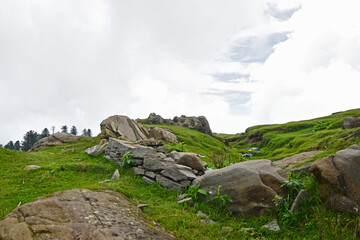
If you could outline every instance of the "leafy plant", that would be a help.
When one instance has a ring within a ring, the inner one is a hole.
[[[228,156],[225,154],[217,154],[213,153],[211,160],[215,168],[219,169],[227,166],[231,164],[230,163]]]
[[[230,195],[225,194],[221,195],[220,192],[220,190],[222,186],[220,184],[218,187],[217,196],[213,197],[212,200],[215,201],[219,201],[221,207],[225,207],[227,206],[226,202],[229,201],[229,202],[233,202],[233,201]]]
[[[173,144],[169,144],[163,146],[171,151],[182,152],[184,152],[184,146],[186,145],[185,142],[180,142],[180,143],[175,145]]]
[[[194,202],[198,199],[198,195],[199,193],[203,195],[208,195],[207,191],[204,189],[200,188],[200,183],[198,183],[197,186],[194,187],[190,185],[189,186],[187,189],[185,193],[189,196],[188,197],[192,198]]]
[[[128,153],[125,153],[122,157],[121,161],[120,166],[126,168],[130,168],[131,166],[131,164],[135,163],[135,160],[131,157],[133,157],[133,154],[130,152],[126,152]]]

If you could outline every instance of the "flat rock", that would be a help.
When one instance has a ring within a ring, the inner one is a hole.
[[[322,151],[311,151],[309,152],[303,152],[277,161],[273,162],[273,165],[283,169],[290,169],[299,164],[304,163],[308,160],[312,158],[314,156],[320,153],[322,153]]]
[[[172,143],[177,144],[179,143],[179,139],[178,138],[174,133],[169,130],[157,127],[153,127],[149,132],[149,135],[155,139],[158,140]]]
[[[93,191],[87,190],[76,189],[63,192],[58,192],[51,195],[39,198],[33,202],[20,206],[0,221],[0,239],[64,239],[126,239],[173,239],[171,235],[159,229],[143,217],[141,210],[126,200],[121,194],[111,191]]]
[[[157,174],[156,177],[156,181],[163,185],[165,187],[170,189],[174,189],[180,191],[184,191],[186,187],[174,181],[163,176],[159,174]]]
[[[133,158],[139,159],[143,159],[147,156],[156,156],[157,154],[156,150],[150,147],[148,147],[137,144],[127,141],[111,138],[109,138],[109,147],[111,151],[114,151],[121,156],[122,156],[128,152],[132,153],[133,154]]]
[[[195,153],[181,152],[177,152],[173,151],[168,155],[172,158],[179,164],[181,164],[189,167],[193,169],[198,170],[205,171],[208,165],[208,164],[200,159]]]
[[[274,232],[280,231],[280,228],[278,224],[276,219],[272,221],[267,224],[266,224],[261,227],[270,231],[276,231]]]
[[[102,144],[104,145],[96,145],[92,147],[85,150],[86,153],[92,156],[96,156],[100,155],[107,146],[107,144]]]
[[[175,163],[170,161],[167,161],[163,159],[156,157],[145,157],[143,163],[143,167],[147,170],[154,171],[158,171],[163,170],[169,168],[174,165],[175,165]]]
[[[40,166],[34,165],[29,165],[27,166],[22,170],[26,171],[34,169],[42,168]]]

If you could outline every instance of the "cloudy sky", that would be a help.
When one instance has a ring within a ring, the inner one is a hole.
[[[206,116],[214,132],[241,133],[248,127],[259,124],[280,123],[323,116],[338,111],[358,108],[360,72],[360,18],[357,0],[332,1],[288,0],[228,0],[224,1],[206,0],[152,0],[76,0],[1,0],[0,17],[0,143],[4,144],[11,140],[21,140],[25,131],[32,130],[39,132],[45,127],[55,126],[58,131],[62,125],[75,126],[79,129],[91,128],[94,133],[99,133],[99,125],[102,120],[114,114],[126,115],[132,118],[146,118],[152,111],[167,118],[181,115]]]

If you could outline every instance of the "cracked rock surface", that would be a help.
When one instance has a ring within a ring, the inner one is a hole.
[[[0,221],[0,239],[22,239],[20,240],[35,239],[41,240],[50,239],[76,239],[80,240],[93,239],[173,239],[172,236],[148,221],[143,216],[139,208],[127,201],[121,194],[111,191],[94,191],[79,189],[75,189],[57,193],[39,198],[33,202],[24,205],[16,209]]]

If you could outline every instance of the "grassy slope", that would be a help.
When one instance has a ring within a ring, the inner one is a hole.
[[[354,239],[355,229],[360,219],[338,214],[326,210],[316,197],[318,193],[314,183],[305,178],[301,180],[310,182],[308,189],[313,193],[314,197],[303,212],[289,217],[277,217],[282,230],[280,233],[273,233],[259,228],[275,217],[275,212],[260,218],[248,219],[227,214],[216,206],[199,201],[194,208],[177,204],[177,192],[166,189],[156,184],[152,186],[145,184],[139,177],[132,174],[131,170],[120,169],[121,179],[100,184],[99,181],[109,179],[118,165],[101,157],[91,157],[84,153],[85,149],[98,143],[100,138],[92,138],[82,137],[80,141],[74,142],[29,153],[0,149],[0,218],[12,211],[18,204],[32,201],[40,196],[58,191],[76,188],[101,189],[108,189],[121,192],[136,204],[141,203],[146,203],[150,206],[144,210],[145,216],[171,231],[180,239],[320,239]],[[178,135],[181,141],[185,142],[184,150],[195,152],[206,156],[205,160],[210,162],[213,155],[227,154],[231,161],[238,161],[237,149],[226,146],[220,141],[209,136],[192,130],[171,126],[166,126]],[[296,131],[280,132],[278,136],[271,129],[276,129],[284,126],[278,125],[252,127],[248,133],[263,131],[263,139],[267,138],[267,134],[273,134],[273,137],[288,136]],[[196,214],[199,209],[207,213],[218,224],[210,225],[202,224]],[[260,142],[250,144],[246,143],[250,136],[243,135],[235,147],[254,146]],[[30,164],[42,165],[42,168],[25,172],[23,168]],[[272,145],[266,143],[261,150],[262,155],[270,154]],[[297,133],[304,138],[311,127],[305,128],[301,127]],[[282,151],[275,158],[287,154],[288,148],[284,146]],[[227,232],[220,229],[225,226],[233,227],[233,231]],[[257,229],[248,233],[240,230],[244,227]],[[302,122],[287,124],[291,128],[302,124]],[[238,139],[238,136],[227,135],[227,139],[231,140]],[[314,120],[313,125],[318,121],[328,121],[326,119]],[[332,131],[336,129],[318,131],[318,135],[323,131]],[[294,148],[295,152],[302,148]],[[311,148],[318,144],[314,143]]]
[[[257,147],[261,150],[254,155],[254,159],[264,158],[272,160],[276,160],[302,152],[314,150],[321,150],[326,151],[315,158],[332,154],[339,150],[360,142],[358,138],[350,138],[346,140],[343,139],[360,128],[345,130],[341,129],[341,125],[344,117],[351,116],[360,117],[360,109],[355,109],[320,118],[309,120],[295,122],[291,122],[284,124],[264,125],[251,127],[247,129],[246,133],[238,135],[225,135],[224,137],[233,143],[232,146],[244,152],[244,148]]]

